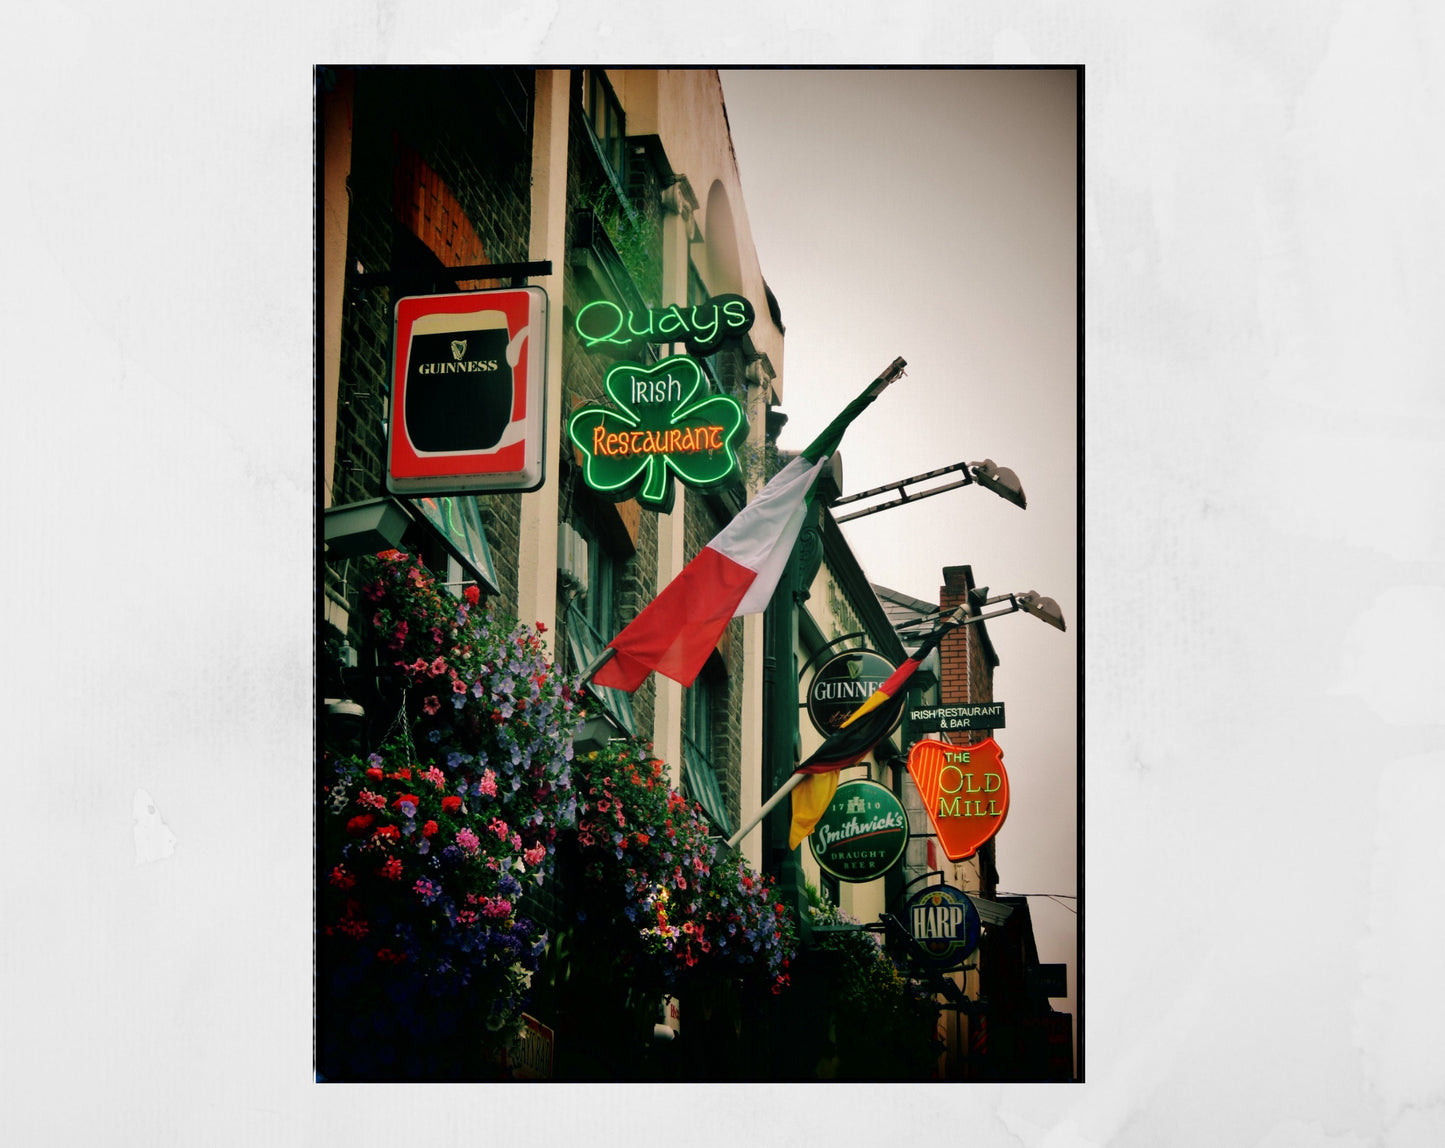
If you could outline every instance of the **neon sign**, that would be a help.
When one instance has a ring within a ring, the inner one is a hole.
[[[1009,802],[1008,778],[1003,766],[1001,749],[991,736],[976,744],[957,746],[930,738],[917,742],[910,751],[907,768],[923,798],[926,809],[947,857],[954,862],[973,856],[977,849],[997,833],[1007,814]]]
[[[756,316],[752,305],[744,296],[723,293],[691,308],[677,305],[637,312],[623,309],[609,300],[599,300],[585,305],[576,314],[574,328],[588,349],[603,346],[630,348],[638,345],[685,342],[690,353],[701,356],[712,353],[725,339],[740,336],[751,328]]]
[[[635,497],[652,508],[670,513],[673,503],[672,473],[686,484],[702,489],[716,488],[729,480],[739,469],[735,448],[747,435],[748,427],[741,404],[729,396],[707,394],[698,362],[686,355],[676,355],[649,366],[620,361],[607,371],[603,387],[617,409],[590,405],[577,410],[568,421],[567,436],[585,459],[583,477],[589,487],[618,502]]]

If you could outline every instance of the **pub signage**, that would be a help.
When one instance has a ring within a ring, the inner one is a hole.
[[[897,863],[903,854],[909,835],[906,813],[899,799],[884,785],[869,780],[857,779],[842,783],[808,839],[814,856],[822,870],[842,881],[865,882],[876,879]]]
[[[971,899],[961,891],[949,885],[934,885],[916,892],[907,902],[906,917],[912,937],[924,957],[943,966],[954,964],[964,959],[977,947],[981,930],[981,918]]]
[[[599,300],[585,305],[575,314],[574,327],[588,349],[604,346],[628,349],[642,345],[684,342],[690,354],[705,356],[713,353],[724,340],[741,336],[753,326],[755,315],[751,302],[741,295],[723,294],[689,307],[676,305],[639,312],[625,310],[609,300]]]
[[[936,706],[908,709],[907,714],[910,727],[922,731],[943,731],[948,732],[975,729],[999,729],[1005,726],[1004,704],[1000,702]]]
[[[544,480],[545,377],[547,297],[540,287],[401,297],[395,306],[387,477],[388,492],[407,495],[538,490]]]
[[[844,723],[898,668],[878,652],[867,649],[855,649],[835,655],[818,669],[808,687],[806,704],[810,720],[819,733],[826,737],[837,731]]]
[[[978,743],[960,746],[929,738],[916,743],[911,750],[906,765],[920,793],[945,855],[955,863],[972,856],[1003,824],[1009,805],[1008,779],[1002,763],[1002,750],[991,736]]]
[[[680,354],[648,366],[621,361],[606,372],[603,386],[615,407],[583,406],[568,419],[567,436],[584,458],[583,477],[588,486],[618,502],[635,497],[653,509],[669,512],[673,502],[672,474],[696,489],[711,489],[726,483],[740,469],[735,449],[749,431],[741,404],[729,396],[708,394],[698,362]]]

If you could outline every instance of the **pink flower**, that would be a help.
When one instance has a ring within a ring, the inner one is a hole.
[[[443,789],[445,785],[445,776],[439,768],[433,765],[422,775],[423,779],[427,780],[434,784],[438,790]]]
[[[497,794],[496,776],[490,768],[486,768],[479,783],[480,791],[483,795],[494,798]]]
[[[519,834],[514,832],[511,836],[510,842],[514,850],[520,851],[523,844]]]
[[[463,829],[458,832],[456,839],[457,844],[470,855],[475,856],[480,852],[480,841],[476,834],[469,829]]]
[[[430,716],[436,714],[440,708],[440,700],[434,695],[429,695],[423,701],[423,712]]]
[[[357,799],[357,804],[367,807],[379,810],[385,810],[387,803],[385,797],[368,790],[362,790]]]
[[[446,672],[447,668],[446,663],[443,657],[439,656],[428,666],[428,672],[433,676],[438,676]]]
[[[539,844],[531,849],[525,851],[523,855],[525,862],[529,865],[535,867],[541,863],[546,854],[546,848]]]
[[[505,822],[499,819],[495,818],[491,820],[488,826],[489,831],[493,832],[500,840],[505,840],[509,832],[509,828]]]
[[[465,682],[455,677],[452,681],[452,689],[455,694],[465,694],[468,688]]]

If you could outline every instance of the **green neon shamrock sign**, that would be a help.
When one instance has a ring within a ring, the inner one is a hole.
[[[589,487],[617,501],[635,497],[652,508],[670,513],[673,503],[672,471],[687,485],[706,490],[723,484],[739,469],[735,448],[749,432],[741,405],[733,397],[706,394],[700,365],[687,355],[674,355],[649,367],[622,361],[607,370],[603,388],[619,410],[594,405],[578,409],[568,421],[568,437],[585,458],[584,479]]]

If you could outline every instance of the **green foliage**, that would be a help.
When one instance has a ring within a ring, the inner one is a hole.
[[[816,973],[828,980],[821,992],[822,1014],[811,1018],[827,1052],[819,1060],[819,1075],[862,1081],[929,1079],[939,1049],[933,1037],[938,1007],[926,990],[904,977],[883,949],[876,934],[860,929],[850,932],[814,934],[813,957],[817,960]],[[809,913],[814,926],[858,925],[856,920],[830,903],[825,894],[808,884]]]

